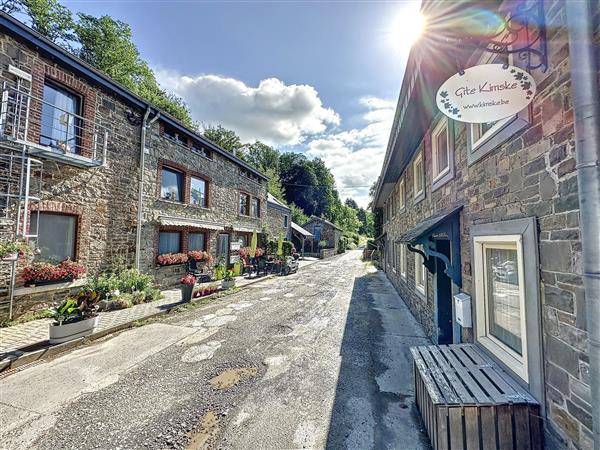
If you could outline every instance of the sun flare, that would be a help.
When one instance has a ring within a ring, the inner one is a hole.
[[[424,31],[426,27],[426,19],[420,11],[411,11],[398,15],[393,21],[389,30],[388,37],[391,45],[398,50],[408,49],[417,41]]]

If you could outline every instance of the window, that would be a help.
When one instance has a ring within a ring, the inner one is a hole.
[[[474,334],[478,343],[509,370],[529,384],[531,393],[539,400],[543,397],[543,385],[540,335],[541,317],[540,309],[536,225],[534,217],[480,225],[472,225],[471,231],[473,242],[474,322]]]
[[[209,159],[212,159],[212,153],[208,149],[201,145],[195,142],[192,142],[191,148],[192,152],[196,153],[200,155]]]
[[[238,236],[238,242],[240,246],[240,248],[247,247],[248,245],[248,236],[245,234]]]
[[[247,194],[241,193],[239,199],[239,214],[248,216],[249,214],[249,210],[250,196]]]
[[[404,211],[405,209],[405,183],[404,179],[402,179],[399,184],[398,192],[399,200],[399,208],[400,212]]]
[[[57,263],[69,259],[76,260],[77,217],[75,216],[43,212],[39,212],[39,230],[36,220],[32,220],[30,233],[38,236],[37,246],[41,252],[35,259]]]
[[[181,232],[159,232],[159,247],[158,252],[159,254],[174,253],[179,253],[181,250]]]
[[[424,198],[425,194],[424,189],[424,175],[423,154],[424,153],[420,152],[415,159],[413,163],[413,185],[414,191],[413,195],[415,203],[419,201]]]
[[[169,168],[163,167],[161,173],[161,198],[163,199],[181,202],[184,200],[183,194],[184,176],[181,172]]]
[[[260,200],[257,198],[252,198],[251,208],[252,216],[255,217],[260,217]]]
[[[400,261],[399,263],[400,273],[403,278],[406,278],[406,245],[404,244],[400,244]]]
[[[79,142],[81,135],[81,120],[78,116],[81,112],[81,97],[53,83],[46,82],[44,86],[41,119],[40,144],[56,148],[66,153],[80,153]]]
[[[392,265],[392,269],[394,273],[396,273],[397,261],[397,245],[396,243],[392,241],[391,253]]]
[[[284,215],[283,224],[284,228],[288,228],[289,224],[288,223],[289,220],[288,215]]]
[[[164,125],[163,128],[163,136],[167,138],[172,140],[176,140],[177,136],[176,130],[166,125]]]
[[[415,286],[417,291],[424,295],[425,295],[426,291],[426,286],[427,280],[426,273],[426,269],[424,265],[424,260],[422,255],[416,252],[415,253]],[[415,247],[422,251],[422,246],[420,245]]]
[[[454,166],[453,162],[454,156],[454,141],[453,124],[445,117],[437,124],[432,133],[432,160],[433,174],[432,191],[438,188],[454,177]]]
[[[531,121],[530,106],[515,115],[497,121],[480,124],[467,124],[467,147],[468,165],[472,164],[482,158],[505,142],[513,135],[530,125]],[[487,54],[479,60],[479,64],[513,64],[512,56],[504,54]]]
[[[205,233],[189,232],[188,235],[188,251],[205,251]]]
[[[190,202],[192,205],[199,206],[206,208],[208,206],[207,185],[207,181],[203,179],[191,176],[190,181]]]

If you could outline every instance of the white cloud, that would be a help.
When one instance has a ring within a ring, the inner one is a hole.
[[[339,125],[340,119],[337,113],[332,109],[324,107],[315,88],[308,85],[288,85],[276,78],[263,79],[256,87],[252,87],[239,80],[216,75],[183,76],[173,72],[158,70],[157,76],[162,86],[185,99],[191,110],[193,119],[205,125],[220,125],[235,130],[244,142],[258,139],[273,145],[295,145],[305,141],[309,137],[324,133],[331,126]]]
[[[309,142],[308,146],[307,155],[311,157],[320,157],[332,171],[342,198],[353,197],[360,206],[366,206],[369,200],[368,195],[369,187],[376,179],[380,172],[395,111],[395,102],[373,97],[360,98],[360,104],[367,109],[362,117],[365,126],[345,131],[326,134]]]

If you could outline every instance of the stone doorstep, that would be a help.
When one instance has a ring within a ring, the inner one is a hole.
[[[18,368],[31,363],[45,357],[50,357],[73,349],[87,342],[91,342],[111,334],[131,327],[134,322],[151,318],[167,314],[174,308],[184,303],[178,303],[170,308],[140,317],[129,319],[122,323],[97,331],[91,335],[79,338],[60,344],[50,345],[47,341],[41,341],[37,343],[46,347],[19,355],[7,355],[5,359],[0,361],[0,375],[4,372]],[[235,286],[241,289],[249,285],[268,279],[275,277],[275,273],[257,278],[246,280],[242,286]],[[196,299],[192,299],[192,303],[198,301],[213,297],[216,293]],[[27,346],[36,345],[36,343],[32,343]]]

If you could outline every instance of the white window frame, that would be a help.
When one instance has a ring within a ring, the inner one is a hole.
[[[422,200],[425,196],[425,175],[424,164],[423,151],[421,150],[416,156],[414,160],[412,165],[413,169],[413,200],[415,204]],[[420,170],[422,183],[421,184],[420,189],[418,189],[417,182],[417,165],[420,164],[421,168]]]
[[[400,244],[400,274],[402,278],[406,279],[407,275],[407,269],[406,271],[407,266],[406,253],[406,245],[404,244]]]
[[[477,341],[514,371],[520,378],[527,382],[529,378],[528,373],[527,336],[526,323],[525,284],[522,235],[491,235],[489,236],[477,236],[473,238],[474,250],[474,265],[476,276],[475,290],[478,303],[476,310],[477,332]],[[522,356],[513,350],[490,333],[489,312],[489,306],[486,287],[487,279],[485,252],[488,248],[511,249],[517,249],[517,254],[521,321]]]
[[[433,130],[431,134],[432,164],[432,190],[435,190],[442,186],[452,179],[454,178],[454,136],[452,123],[444,116],[438,123]],[[438,168],[438,157],[437,138],[441,133],[446,133],[446,151],[448,164],[446,168],[440,172],[437,172]]]
[[[405,186],[405,182],[404,178],[402,178],[399,183],[398,189],[399,201],[399,211],[404,213],[406,205],[406,201],[405,192],[406,194]]]
[[[421,254],[415,252],[415,287],[416,291],[426,297],[427,287],[427,276],[426,272],[427,270],[424,264],[424,260]],[[420,284],[419,278],[424,278],[424,284]],[[422,246],[421,245],[414,247],[422,251]],[[422,276],[418,276],[419,273]]]
[[[515,134],[530,125],[532,120],[531,108],[531,104],[515,115],[497,121],[491,128],[481,135],[479,131],[482,124],[467,124],[467,153],[468,165],[471,165],[510,139]],[[496,54],[485,53],[478,62],[478,64],[491,64],[499,56]],[[514,60],[512,54],[508,54],[508,64],[512,65]]]

